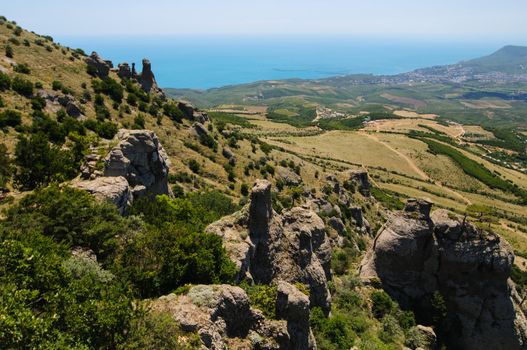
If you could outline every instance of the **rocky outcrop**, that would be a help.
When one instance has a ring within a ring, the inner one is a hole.
[[[365,196],[370,196],[370,187],[371,187],[368,176],[368,172],[363,169],[359,169],[361,170],[352,170],[350,171],[346,174],[348,178],[347,180],[357,185],[358,187],[359,192]]]
[[[239,349],[274,349],[307,350],[316,348],[315,342],[309,328],[309,302],[307,297],[293,286],[281,281],[278,286],[278,297],[276,303],[277,320],[266,319],[260,310],[255,309],[250,306],[249,299],[244,290],[236,286],[224,285],[198,285],[191,288],[187,294],[178,296],[174,294],[162,297],[152,302],[152,310],[169,313],[180,325],[183,331],[198,333],[204,348],[217,350],[234,348]]]
[[[362,277],[369,279],[378,278],[387,292],[399,301],[403,306],[412,307],[417,311],[417,315],[425,318],[430,309],[431,296],[439,293],[444,299],[448,310],[447,319],[446,339],[452,346],[467,349],[523,349],[527,347],[527,321],[517,302],[515,289],[509,278],[514,257],[511,247],[497,235],[480,229],[454,215],[443,210],[439,210],[430,215],[432,204],[425,200],[410,200],[404,211],[391,215],[375,240],[374,245],[363,260],[360,272]]]
[[[141,86],[144,91],[148,93],[152,92],[153,93],[164,99],[166,98],[165,94],[158,86],[153,72],[151,66],[151,62],[147,59],[142,59],[142,70],[141,74],[137,76],[137,80]]]
[[[199,122],[195,122],[191,127],[191,134],[197,137],[206,136],[208,133],[207,129],[203,124]]]
[[[131,79],[133,78],[132,71],[128,63],[124,62],[125,63],[118,64],[118,66],[117,75],[122,79]]]
[[[90,181],[82,181],[77,183],[76,187],[84,190],[101,200],[107,200],[116,205],[122,215],[126,213],[133,200],[133,197],[127,179],[121,176],[116,177],[100,177]]]
[[[123,176],[128,180],[134,196],[146,194],[169,194],[168,180],[169,160],[167,155],[154,132],[147,130],[126,130],[122,129],[116,136],[119,142],[110,152],[106,158],[104,172],[104,176]]]
[[[85,59],[86,64],[90,67],[89,70],[90,73],[102,79],[108,77],[110,70],[112,66],[111,62],[103,60],[96,52],[92,52],[90,56]]]
[[[176,106],[182,111],[184,116],[189,120],[199,122],[197,123],[205,124],[209,119],[208,114],[195,108],[190,104],[186,102],[179,101]]]
[[[169,159],[154,132],[147,130],[131,130],[121,129],[116,136],[117,144],[109,153],[104,160],[104,167],[99,178],[95,173],[85,175],[91,180],[78,182],[74,186],[84,189],[100,198],[105,198],[116,204],[120,211],[124,214],[133,200],[146,195],[171,195],[168,183]],[[85,169],[92,169],[96,159],[90,158]]]
[[[278,166],[276,169],[276,175],[277,181],[280,181],[289,186],[297,186],[302,182],[302,178],[299,175],[289,168]]]
[[[306,207],[298,207],[285,211],[280,215],[273,211],[271,197],[271,184],[264,180],[258,180],[252,190],[250,197],[250,203],[238,212],[210,225],[206,230],[222,237],[232,260],[236,263],[239,272],[238,279],[268,284],[281,280],[292,283],[300,282],[309,286],[311,304],[322,307],[324,311],[329,312],[330,298],[327,282],[330,277],[331,246],[325,230],[324,222],[315,212]]]

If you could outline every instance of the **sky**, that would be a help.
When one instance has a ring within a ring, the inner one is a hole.
[[[17,21],[22,26],[36,32],[54,36],[163,35],[237,35],[330,34],[351,35],[359,37],[390,37],[410,39],[470,40],[475,41],[495,40],[527,44],[527,0],[295,0],[130,0],[126,1],[104,0],[18,0],[1,2],[0,14]]]

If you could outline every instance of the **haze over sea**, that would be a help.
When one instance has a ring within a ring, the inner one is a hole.
[[[115,37],[66,37],[56,37],[60,43],[75,48],[83,48],[88,54],[93,50],[97,51],[103,58],[112,60],[116,66],[119,62],[135,62],[139,71],[141,70],[141,60],[145,57],[151,60],[156,79],[161,87],[204,89],[264,80],[295,78],[314,79],[339,75],[362,73],[383,74],[395,74],[436,65],[450,64],[489,54],[509,43],[484,42],[470,43],[462,42],[416,41],[328,36],[269,36],[265,37],[253,36],[217,36]]]

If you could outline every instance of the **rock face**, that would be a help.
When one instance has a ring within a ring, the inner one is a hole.
[[[298,207],[284,212],[280,215],[273,211],[271,197],[271,184],[264,180],[258,180],[252,190],[250,197],[250,203],[239,212],[224,218],[210,225],[206,230],[222,237],[232,260],[236,263],[239,271],[238,279],[267,284],[281,280],[291,283],[302,282],[310,287],[310,300],[312,305],[321,307],[324,311],[329,312],[330,304],[330,294],[326,283],[330,277],[331,246],[325,230],[324,222],[315,212],[305,207]]]
[[[128,63],[125,62],[125,63],[118,64],[118,68],[117,75],[122,79],[132,79],[133,76],[132,73],[131,69]]]
[[[439,210],[430,215],[432,203],[422,200],[410,200],[403,212],[393,214],[375,239],[374,245],[363,260],[360,273],[363,278],[379,278],[385,289],[404,306],[412,307],[421,313],[426,312],[432,294],[439,292],[444,299],[448,310],[447,322],[450,326],[445,337],[455,348],[472,349],[523,349],[527,347],[527,320],[518,305],[518,298],[513,284],[509,279],[514,257],[510,246],[497,235],[482,230],[443,210]]]
[[[172,195],[168,185],[169,159],[154,132],[147,130],[129,130],[121,129],[116,136],[118,144],[106,155],[104,169],[100,177],[95,177],[88,181],[83,181],[73,184],[77,187],[84,189],[100,198],[105,198],[116,204],[121,213],[125,213],[133,200],[146,195],[158,195],[163,194]]]
[[[126,213],[127,209],[131,205],[133,198],[128,181],[122,175],[117,177],[100,177],[90,181],[83,181],[76,184],[77,188],[85,190],[99,199],[104,200],[108,200],[116,205],[122,215]]]
[[[85,61],[88,66],[92,68],[91,72],[92,71],[94,75],[100,78],[104,78],[108,77],[110,70],[112,67],[111,62],[103,60],[96,52],[92,52],[92,54],[88,57],[87,57]]]
[[[123,176],[128,180],[134,196],[140,193],[147,193],[155,195],[162,194],[169,194],[168,181],[169,159],[154,132],[146,130],[120,130],[116,138],[120,141],[110,152],[106,159],[104,172],[104,176]]]
[[[147,59],[142,59],[142,70],[141,74],[137,78],[137,80],[145,92],[153,92],[157,94],[161,97],[166,97],[162,91],[158,86],[153,72],[152,73],[151,62]]]
[[[244,290],[238,287],[226,285],[200,285],[192,287],[186,295],[177,296],[173,294],[159,298],[153,302],[152,307],[154,311],[168,312],[181,326],[185,332],[198,332],[204,348],[217,350],[234,348],[239,349],[274,349],[307,350],[316,348],[314,339],[309,329],[309,301],[307,297],[292,285],[282,282],[278,286],[278,296],[276,304],[276,309],[278,320],[269,320],[264,317],[260,310],[251,308],[248,297]]]

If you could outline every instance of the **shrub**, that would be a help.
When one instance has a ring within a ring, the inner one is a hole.
[[[134,124],[132,127],[132,129],[144,129],[145,127],[145,119],[143,114],[138,114],[134,119]]]
[[[18,26],[13,30],[15,31],[13,31],[16,36],[20,36],[22,33],[22,28]]]
[[[14,52],[13,48],[9,45],[6,45],[5,49],[5,53],[6,57],[11,58],[15,57],[14,56]]]
[[[195,173],[198,174],[201,172],[201,166],[198,161],[194,160],[196,159],[191,159],[188,165],[190,170]]]
[[[183,112],[173,103],[165,103],[163,106],[163,110],[165,114],[166,115],[171,119],[176,122],[181,122],[184,116]]]
[[[20,77],[16,76],[12,81],[11,88],[15,91],[21,95],[26,97],[30,97],[33,93],[33,89],[34,89],[33,83]]]
[[[269,319],[277,319],[276,310],[277,288],[275,285],[265,285],[259,284],[250,286],[245,284],[241,286],[246,291],[250,301],[251,306],[260,310]]]
[[[53,81],[52,84],[52,88],[54,91],[58,91],[62,89],[63,87],[63,86],[62,82],[58,81]]]
[[[375,318],[380,319],[391,312],[394,306],[393,301],[387,293],[383,291],[376,291],[371,294],[372,304],[372,312]]]
[[[0,113],[0,128],[9,127],[15,127],[21,124],[22,118],[20,113],[16,111],[12,110],[6,110]]]
[[[36,96],[31,99],[31,105],[33,110],[37,110],[40,111],[46,107],[46,103],[45,99],[40,96]]]
[[[111,139],[117,134],[118,130],[117,125],[110,122],[102,122],[97,120],[89,119],[83,125],[88,129],[94,131],[98,135],[103,138],[107,139]]]
[[[2,72],[0,72],[0,91],[4,91],[10,89],[11,87],[11,78],[6,73]]]
[[[31,72],[31,71],[28,65],[24,64],[18,64],[13,67],[15,68],[13,68],[15,72],[23,74],[30,74]]]
[[[102,93],[109,96],[113,100],[117,102],[121,102],[123,98],[124,94],[124,89],[121,84],[109,77],[102,79],[96,79],[92,80],[92,87],[96,93]]]

